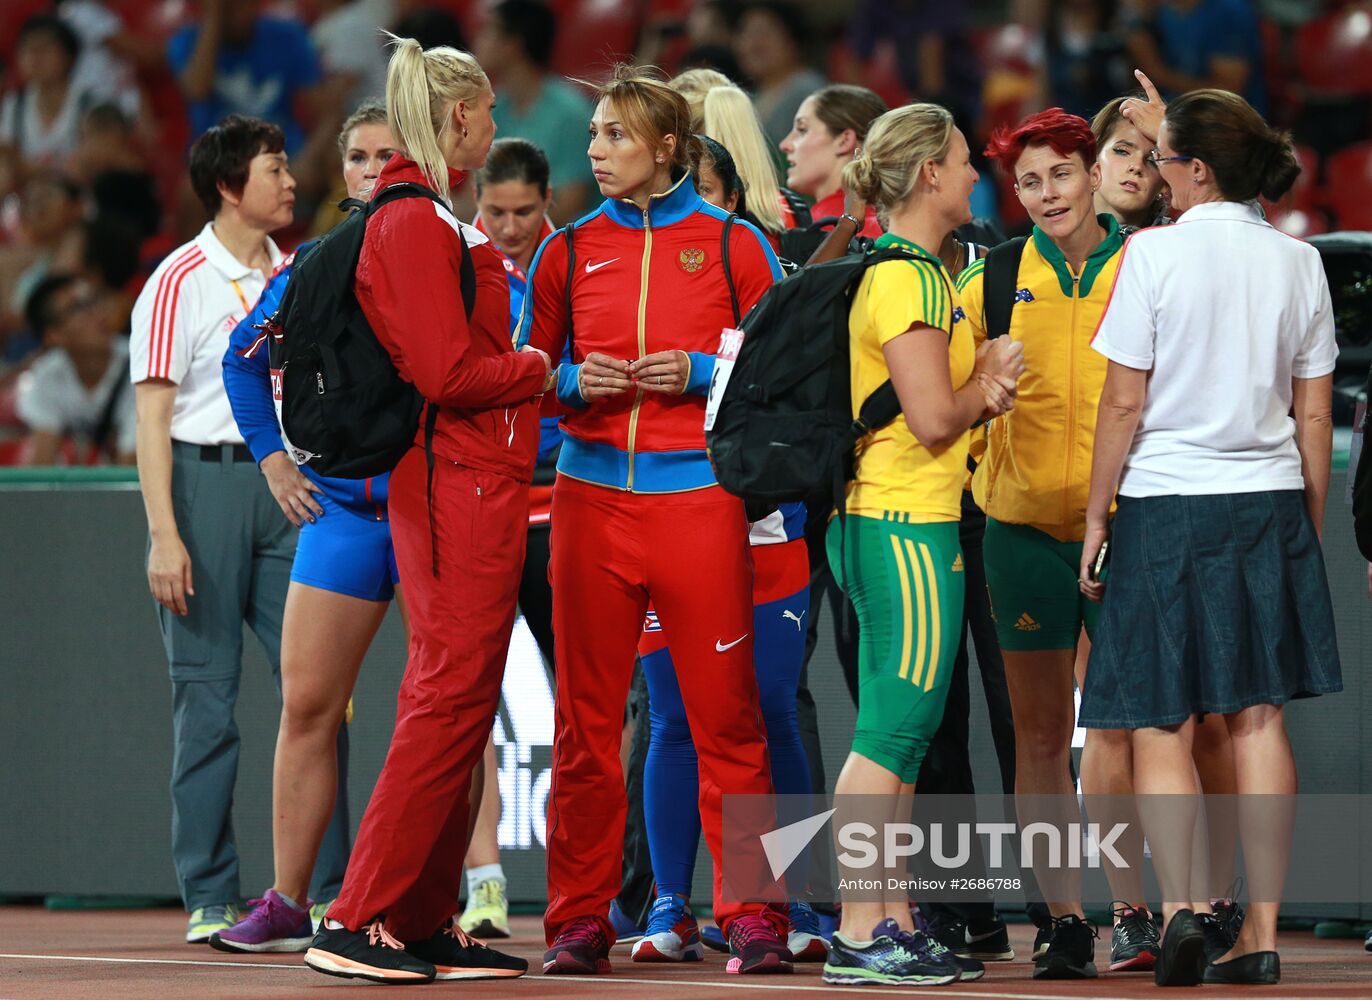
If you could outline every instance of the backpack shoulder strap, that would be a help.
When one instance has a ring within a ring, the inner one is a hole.
[[[738,298],[732,273],[730,255],[730,243],[731,231],[736,217],[734,213],[729,213],[724,221],[721,239],[721,259],[730,296],[734,327],[738,326],[741,318]]]
[[[394,201],[419,197],[427,197],[451,213],[451,209],[439,195],[426,186],[411,182],[397,182],[386,187],[368,202],[365,208],[367,219],[382,207]],[[460,246],[459,278],[464,310],[467,320],[471,319],[474,310],[477,287],[474,265],[468,245],[462,233],[462,224],[457,221],[456,230]],[[340,203],[340,208],[349,204],[350,199]]]
[[[986,253],[983,277],[983,297],[987,339],[993,339],[1008,334],[1016,299],[1016,283],[1020,264],[1028,237],[1018,237],[993,247]]]
[[[869,395],[860,408],[853,428],[858,436],[885,426],[895,420],[901,414],[901,405],[892,381],[888,379]],[[864,268],[890,260],[920,261],[941,266],[941,262],[933,258],[903,250],[892,249],[867,255]]]

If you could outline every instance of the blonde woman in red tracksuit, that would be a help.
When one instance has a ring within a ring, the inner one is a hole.
[[[727,900],[721,890],[721,793],[767,794],[771,786],[753,662],[752,571],[744,504],[718,487],[703,448],[704,405],[722,329],[735,325],[721,252],[726,213],[703,202],[690,180],[693,140],[687,102],[664,83],[620,69],[602,89],[590,129],[590,164],[606,202],[574,226],[571,317],[566,316],[568,249],[565,232],[548,237],[535,260],[519,338],[558,358],[570,334],[573,363],[560,367],[558,395],[567,412],[553,500],[551,566],[557,685],[554,754],[547,837],[549,904],[545,917],[545,973],[607,973],[614,936],[606,913],[619,888],[626,803],[619,757],[623,712],[637,646],[650,600],[671,645],[687,715],[699,751],[702,825],[716,866],[714,915],[733,946],[732,972],[791,971],[784,910]],[[730,229],[729,262],[741,312],[745,312],[781,274],[768,242],[752,226],[737,220]],[[741,870],[768,870],[760,853]],[[746,838],[730,844],[731,865]]]
[[[534,399],[553,384],[548,357],[538,350],[512,351],[509,335],[509,290],[501,256],[479,232],[456,221],[448,207],[427,197],[391,201],[370,217],[357,268],[355,288],[362,310],[399,370],[437,410],[431,499],[427,497],[423,434],[390,475],[389,512],[397,562],[410,613],[410,646],[391,747],[361,825],[341,894],[330,908],[304,960],[321,973],[390,983],[523,975],[528,963],[486,948],[463,933],[454,918],[469,827],[469,788],[497,708],[524,553],[529,486],[539,429]],[[488,79],[471,55],[444,47],[423,51],[413,39],[396,40],[387,78],[387,111],[392,132],[404,148],[381,172],[372,197],[399,181],[425,185],[446,201],[468,171],[482,165],[494,135],[493,96]],[[459,279],[464,242],[476,275],[476,302],[464,304]]]

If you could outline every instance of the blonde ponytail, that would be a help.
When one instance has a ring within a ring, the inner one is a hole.
[[[738,86],[715,86],[705,93],[703,103],[703,133],[715,139],[731,153],[746,192],[748,210],[768,233],[778,234],[785,228],[781,213],[781,196],[777,171],[751,99]]]
[[[388,65],[386,87],[386,109],[391,131],[409,158],[415,161],[432,189],[445,199],[449,199],[448,164],[443,147],[452,122],[452,109],[459,102],[473,103],[491,88],[487,76],[470,54],[445,46],[424,50],[416,39],[398,37],[386,32],[393,52]]]
[[[906,105],[889,111],[877,118],[868,131],[859,156],[842,169],[842,187],[854,192],[875,209],[879,221],[885,228],[890,213],[909,197],[914,190],[920,169],[929,161],[942,162],[948,154],[955,125],[951,114],[939,105],[925,103]]]

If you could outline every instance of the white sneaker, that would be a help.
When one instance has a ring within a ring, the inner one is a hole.
[[[700,939],[698,923],[686,900],[674,894],[665,894],[657,898],[650,913],[644,936],[633,945],[631,956],[634,962],[667,962],[700,961],[703,957],[703,946]]]

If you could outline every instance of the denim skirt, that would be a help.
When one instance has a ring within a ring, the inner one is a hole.
[[[1080,724],[1090,728],[1131,729],[1175,725],[1196,714],[1229,713],[1258,704],[1281,705],[1293,699],[1340,691],[1342,684],[1330,595],[1321,549],[1300,490],[1233,494],[1120,498],[1113,525],[1102,615],[1090,657],[1081,704]]]

